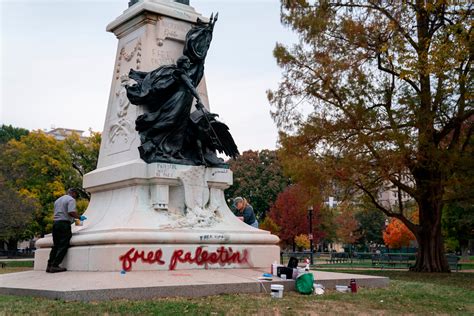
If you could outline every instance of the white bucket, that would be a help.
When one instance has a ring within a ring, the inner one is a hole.
[[[336,291],[340,292],[345,293],[349,292],[349,288],[348,286],[340,285],[336,285]]]
[[[283,297],[283,293],[284,287],[283,285],[276,284],[272,284],[271,287],[271,297],[274,298],[281,298]]]

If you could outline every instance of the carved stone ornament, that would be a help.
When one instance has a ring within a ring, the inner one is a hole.
[[[126,95],[126,86],[130,85],[131,81],[127,74],[123,74],[120,78],[120,85],[115,93],[116,113],[117,121],[109,127],[108,134],[108,147],[110,148],[117,147],[116,150],[111,150],[110,154],[111,154],[125,150],[129,150],[131,146],[127,146],[135,136],[133,122],[126,118],[129,110],[130,102]],[[116,140],[120,139],[120,141]]]
[[[141,38],[137,38],[135,46],[132,49],[127,51],[126,47],[127,45],[121,48],[117,62],[115,80],[119,80],[122,65],[125,61],[126,66],[130,66],[126,69],[128,69],[131,67],[135,67],[136,69],[140,69],[141,63],[141,53],[142,47]],[[135,56],[136,57],[135,61],[135,65],[129,65],[129,64],[132,60]]]

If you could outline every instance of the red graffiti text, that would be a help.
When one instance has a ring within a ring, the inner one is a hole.
[[[128,252],[118,258],[122,263],[122,269],[125,271],[130,271],[133,263],[135,263],[139,258],[143,263],[153,264],[155,263],[159,265],[163,265],[166,263],[161,259],[163,254],[161,249],[154,251],[149,251],[145,256],[145,251],[139,251],[132,247]]]
[[[240,264],[248,264],[248,252],[245,248],[242,252],[234,252],[230,246],[227,250],[223,245],[215,251],[212,252],[205,250],[204,251],[202,247],[198,247],[193,254],[190,252],[185,252],[179,249],[175,250],[171,258],[169,265],[169,270],[174,270],[178,263],[187,263],[192,264],[203,265],[216,264],[223,265],[235,263]]]

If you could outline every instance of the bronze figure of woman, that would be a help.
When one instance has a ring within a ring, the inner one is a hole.
[[[204,74],[204,62],[211,42],[214,25],[217,20],[217,14],[214,19],[211,15],[210,23],[205,23],[198,19],[197,23],[187,34],[182,56],[178,58],[176,65],[168,65],[162,66],[150,72],[141,72],[130,69],[129,77],[138,83],[127,88],[127,96],[132,104],[145,106],[145,113],[136,119],[136,129],[139,133],[141,141],[139,149],[140,157],[148,163],[157,162],[167,162],[184,164],[218,166],[224,162],[216,156],[215,151],[225,152],[228,156],[235,157],[239,153],[226,125],[215,119],[217,115],[208,113],[204,108],[196,89]],[[200,114],[194,114],[191,120],[190,113],[194,99],[197,101],[196,106]]]

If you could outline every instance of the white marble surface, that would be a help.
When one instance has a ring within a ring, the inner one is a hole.
[[[130,255],[132,259],[136,252],[144,252],[145,259],[150,252],[153,259],[156,251],[161,251],[160,259],[162,263],[138,259],[131,263],[131,271],[156,271],[160,270],[209,269],[250,268],[270,268],[272,262],[280,260],[280,249],[277,245],[215,244],[181,244],[177,243],[167,244],[141,244],[78,246],[70,248],[62,265],[72,271],[119,271],[124,270],[124,261],[123,256],[133,249]],[[198,256],[198,260],[195,261],[197,247],[209,253],[216,253],[223,246],[227,255],[238,254],[240,260],[225,260],[215,263],[202,261],[202,256]],[[45,270],[50,248],[36,250],[34,270]],[[187,255],[192,261],[182,261]],[[176,251],[182,251],[181,255]]]
[[[73,235],[69,252],[65,262],[66,267],[74,270],[117,271],[117,256],[130,247],[162,247],[168,257],[178,245],[190,250],[203,246],[214,248],[224,245],[251,252],[250,267],[266,267],[279,258],[278,237],[243,223],[228,208],[223,191],[232,184],[232,172],[224,168],[211,168],[163,163],[148,164],[139,158],[138,148],[140,141],[135,128],[135,120],[142,112],[141,108],[131,104],[127,99],[124,86],[129,83],[126,75],[130,68],[149,72],[161,65],[173,63],[182,53],[185,35],[198,15],[192,7],[166,0],[145,0],[130,8],[108,26],[108,30],[114,32],[119,40],[115,65],[97,169],[85,175],[83,187],[91,193],[91,200],[84,215],[88,218],[81,227],[73,227]],[[36,245],[35,268],[44,269],[49,251],[53,243],[50,235],[37,241]],[[209,107],[204,79],[198,89],[206,106]],[[137,265],[138,269],[151,269],[148,265]],[[203,238],[203,236],[219,236],[215,238]]]
[[[212,269],[169,271],[134,271],[124,274],[117,272],[89,272],[69,271],[61,273],[51,274],[41,271],[30,271],[0,275],[0,294],[47,297],[45,298],[53,299],[92,301],[118,299],[140,300],[161,297],[197,297],[213,295],[239,293],[265,293],[269,296],[271,284],[277,284],[284,285],[284,292],[294,291],[294,280],[283,280],[275,276],[272,281],[262,281],[258,279],[264,272],[268,272],[268,268],[264,269]],[[316,282],[321,284],[328,289],[334,289],[336,285],[348,285],[351,279],[355,279],[360,288],[369,288],[388,287],[389,279],[384,277],[317,271],[312,271]]]

